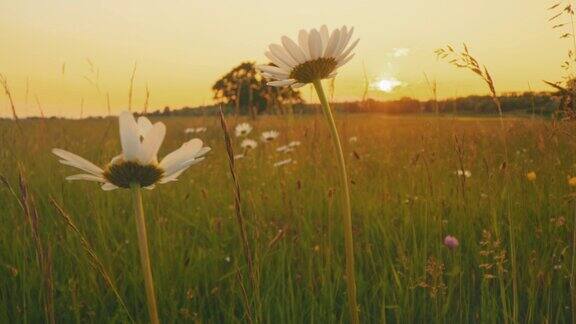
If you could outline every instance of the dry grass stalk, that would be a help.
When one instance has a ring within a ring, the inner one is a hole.
[[[149,106],[150,90],[148,84],[146,86],[145,92],[146,90],[145,96],[145,100],[144,104],[143,113],[146,114],[148,110]]]
[[[362,99],[362,104],[365,106],[368,95],[369,88],[370,86],[370,81],[367,72],[366,67],[364,61],[362,64],[363,68],[363,72],[364,82],[363,87],[364,85]]]
[[[247,235],[244,218],[241,207],[241,197],[240,188],[235,168],[235,163],[234,154],[227,125],[221,107],[220,109],[220,116],[221,126],[223,130],[226,147],[227,156],[228,156],[229,167],[233,181],[234,189],[234,202],[236,218],[239,226],[240,234],[244,251],[245,257],[246,258],[253,286],[255,287],[255,280],[252,257],[251,251]]]
[[[444,48],[437,49],[436,54],[438,58],[446,60],[455,67],[467,69],[480,77],[488,87],[490,92],[491,97],[498,110],[500,122],[501,139],[503,143],[504,147],[505,160],[501,167],[506,177],[510,178],[510,172],[508,172],[509,160],[509,153],[507,142],[506,129],[504,124],[502,107],[495,88],[494,82],[486,66],[480,64],[479,61],[472,56],[466,44],[463,44],[463,51],[457,53],[452,46],[448,45]],[[516,258],[516,252],[510,207],[508,204],[508,209],[506,213],[508,224],[508,230],[510,250],[510,258],[512,265],[512,272],[511,277],[512,281],[513,299],[512,312],[511,317],[513,322],[517,322],[518,316],[518,294]],[[503,293],[502,304],[504,310],[505,322],[508,323],[508,306]],[[500,285],[504,288],[504,283],[500,277]],[[508,195],[509,193],[505,186],[504,191]],[[502,287],[501,291],[506,291]]]
[[[34,200],[29,192],[27,183],[22,171],[19,174],[20,203],[23,208],[24,215],[29,226],[33,243],[36,251],[37,261],[42,274],[45,321],[51,324],[56,324],[54,308],[54,285],[52,275],[52,264],[51,251],[49,246],[45,246],[41,238],[39,230],[40,225],[39,218]]]
[[[491,98],[495,105],[499,114],[502,135],[501,136],[504,144],[505,156],[505,164],[508,165],[508,147],[506,137],[506,131],[504,123],[502,106],[496,91],[494,81],[485,65],[481,65],[471,54],[466,44],[463,44],[463,51],[457,53],[452,46],[448,45],[444,48],[437,49],[435,52],[438,58],[448,60],[448,63],[456,67],[470,70],[472,72],[481,78],[487,86],[489,90]]]
[[[235,168],[235,163],[234,154],[227,125],[223,113],[221,106],[220,109],[220,120],[223,131],[230,172],[233,180],[235,214],[238,225],[244,253],[248,267],[249,276],[254,294],[257,292],[256,277],[254,269],[253,260],[245,226],[245,223],[241,207],[241,197],[240,188]],[[247,311],[248,315],[250,312],[248,309]],[[246,299],[247,306],[249,304]],[[239,282],[242,286],[242,281]]]
[[[42,119],[43,120],[47,119],[46,118],[44,113],[42,107],[41,103],[37,95],[35,95],[35,101],[36,101],[39,112]]]
[[[130,84],[128,96],[128,111],[131,111],[132,105],[133,91],[134,81],[136,73],[137,67],[137,63],[135,63],[132,72],[130,80]]]
[[[44,133],[48,132],[48,126],[46,121],[46,117],[42,108],[42,106],[39,99],[37,95],[35,95],[35,100],[37,104],[38,109],[41,117],[41,124],[44,131],[42,132]],[[41,137],[44,138],[46,137]]]
[[[466,44],[463,44],[463,51],[458,53],[454,49],[452,46],[448,45],[444,48],[437,49],[435,52],[438,58],[447,59],[449,63],[456,67],[468,69],[480,77],[488,87],[490,92],[491,97],[498,110],[500,117],[503,116],[502,107],[496,92],[494,82],[486,66],[480,64],[470,53]]]
[[[542,81],[556,90],[556,94],[560,99],[559,106],[555,114],[560,120],[572,120],[576,119],[576,91],[574,75],[574,62],[576,59],[576,34],[574,20],[574,11],[571,3],[562,1],[556,3],[547,9],[553,14],[549,21],[552,25],[552,29],[561,31],[560,39],[571,39],[571,44],[567,52],[567,55],[560,67],[567,73],[563,76],[563,80],[555,82]]]
[[[0,183],[2,183],[9,191],[16,200],[23,211],[24,209],[24,207],[18,195],[12,187],[6,178],[2,175],[0,175]]]
[[[80,119],[83,119],[83,114],[84,102],[84,98],[81,98],[80,109]]]
[[[50,202],[57,211],[58,213],[63,219],[68,227],[79,237],[82,247],[89,257],[90,264],[102,277],[117,299],[121,306],[125,311],[130,320],[134,323],[134,321],[123,299],[120,295],[112,278],[108,273],[104,265],[99,259],[91,245],[72,220],[71,218],[57,202],[50,196]]]
[[[110,96],[108,92],[106,96],[107,104],[107,111],[109,117],[111,115],[111,111]]]
[[[20,124],[18,115],[17,114],[15,106],[13,99],[12,93],[11,93],[7,79],[3,74],[0,74],[0,82],[3,88],[5,93],[9,100],[9,102],[14,120],[15,120],[18,127],[21,132],[23,132],[23,130]]]
[[[553,14],[547,21],[553,24],[551,29],[558,29],[563,30],[559,38],[566,39],[570,38],[572,48],[568,51],[566,60],[561,65],[564,70],[569,70],[573,67],[573,62],[576,58],[576,28],[574,22],[574,11],[571,2],[562,3],[564,2],[558,2],[547,9]],[[564,21],[559,23],[557,19],[564,19],[568,18],[569,22]]]
[[[26,78],[25,95],[25,104],[28,104],[29,92],[30,86],[30,82],[29,77]]]
[[[247,319],[250,324],[254,323],[253,316],[251,312],[251,309],[247,292],[243,283],[242,275],[240,270],[236,265],[235,269],[236,274],[237,282],[239,282],[243,298],[244,305],[246,310],[246,315]]]
[[[433,98],[434,110],[436,114],[438,114],[440,110],[438,100],[437,83],[436,79],[432,80],[430,80],[425,72],[423,73],[424,77],[428,87],[431,93]]]

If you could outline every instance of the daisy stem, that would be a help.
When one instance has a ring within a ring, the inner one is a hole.
[[[323,111],[330,129],[334,147],[338,160],[340,179],[342,187],[341,189],[342,199],[344,235],[345,241],[346,271],[347,294],[349,310],[352,324],[360,324],[357,302],[357,297],[355,275],[353,236],[352,226],[351,205],[348,179],[343,151],[335,121],[329,104],[322,86],[321,80],[314,80],[313,84],[322,106]]]
[[[142,271],[144,276],[144,280],[150,320],[152,324],[160,324],[158,314],[155,294],[148,245],[146,226],[142,198],[141,189],[139,184],[132,184],[131,188],[137,228],[138,240],[138,246],[139,246]]]

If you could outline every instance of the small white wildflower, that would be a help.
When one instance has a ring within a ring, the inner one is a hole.
[[[279,132],[274,130],[269,130],[271,131],[266,131],[261,134],[261,140],[264,142],[268,142],[272,141],[278,137],[279,136]]]
[[[241,143],[241,147],[245,149],[254,149],[258,146],[258,142],[254,140],[250,139],[244,139]]]
[[[248,134],[252,131],[253,127],[248,123],[240,123],[242,124],[238,124],[235,128],[235,134],[237,137],[249,135]]]
[[[289,159],[282,160],[275,163],[274,162],[274,167],[277,167],[285,165],[292,163],[293,163],[293,161],[290,157]]]

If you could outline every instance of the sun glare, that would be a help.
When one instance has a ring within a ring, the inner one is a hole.
[[[381,91],[388,93],[392,92],[397,87],[402,85],[402,82],[393,77],[388,77],[390,78],[384,78],[378,81],[376,87]]]

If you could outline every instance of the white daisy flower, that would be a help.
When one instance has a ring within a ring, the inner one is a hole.
[[[112,159],[110,163],[103,169],[77,155],[61,149],[56,148],[51,151],[59,157],[62,164],[74,167],[87,173],[68,176],[66,180],[84,180],[102,183],[102,190],[113,190],[119,188],[129,188],[133,184],[137,184],[144,188],[151,189],[158,183],[163,184],[177,179],[186,169],[204,159],[203,155],[210,151],[209,147],[203,146],[203,142],[199,139],[192,139],[184,144],[177,150],[167,155],[159,162],[157,158],[158,151],[164,139],[166,131],[165,125],[161,122],[153,124],[145,117],[140,117],[137,122],[130,112],[123,112],[119,117],[119,124],[122,153]]]
[[[285,165],[292,163],[293,163],[293,161],[290,157],[289,159],[282,160],[275,163],[274,162],[274,167],[277,167]]]
[[[241,143],[241,147],[244,149],[254,149],[258,146],[258,142],[254,140],[250,139],[244,139]]]
[[[360,40],[355,41],[349,46],[354,29],[343,26],[330,32],[324,24],[319,30],[315,29],[309,31],[300,30],[297,43],[285,35],[281,39],[282,45],[274,44],[269,45],[269,50],[264,54],[275,65],[262,65],[258,66],[264,77],[276,80],[266,83],[271,86],[286,86],[290,85],[295,89],[317,80],[333,78],[337,75],[337,69],[345,64],[353,58],[354,54],[350,54]]]
[[[183,131],[187,134],[195,133],[199,133],[207,131],[207,127],[200,127],[196,128],[187,128]]]
[[[235,134],[237,137],[249,135],[248,134],[252,131],[253,127],[248,123],[240,123],[242,124],[238,124],[235,128]]]
[[[467,178],[470,178],[472,175],[471,171],[467,170],[458,170],[454,173],[459,176],[463,176]]]
[[[268,142],[272,141],[278,137],[280,132],[273,130],[270,131],[266,131],[261,134],[261,140],[264,142]]]
[[[287,145],[292,148],[302,145],[301,144],[301,142],[299,141],[292,141]]]
[[[285,146],[281,146],[276,149],[277,152],[288,153],[294,150],[293,149],[293,148],[288,145],[283,145]]]

